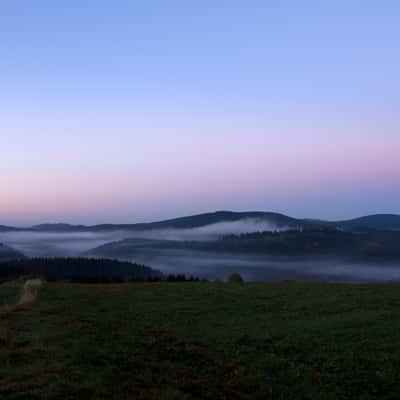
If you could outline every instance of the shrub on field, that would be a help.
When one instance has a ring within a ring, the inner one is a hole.
[[[230,275],[228,279],[228,283],[243,283],[244,281],[240,274],[238,273],[234,273]]]

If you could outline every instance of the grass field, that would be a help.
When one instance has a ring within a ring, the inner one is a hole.
[[[270,399],[398,399],[400,395],[400,285],[344,285],[287,283],[283,284],[164,283],[93,285],[50,283],[42,291],[35,305],[29,308],[16,310],[0,317],[0,399]],[[0,296],[14,297],[15,293],[0,285]]]
[[[0,311],[9,306],[17,303],[19,299],[21,290],[21,284],[16,282],[7,282],[9,283],[0,284]]]

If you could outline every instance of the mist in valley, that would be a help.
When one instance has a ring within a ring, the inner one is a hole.
[[[400,280],[400,265],[392,264],[359,263],[342,258],[329,257],[291,257],[256,255],[233,253],[205,251],[196,251],[177,249],[162,249],[155,247],[137,247],[134,256],[130,257],[122,256],[117,258],[121,260],[142,263],[150,266],[168,274],[182,274],[191,275],[210,280],[226,280],[231,273],[239,272],[245,281],[307,281],[360,283],[365,282],[387,282]]]
[[[246,219],[239,221],[218,223],[196,228],[188,229],[176,229],[172,228],[162,229],[136,230],[96,231],[62,232],[54,232],[20,231],[0,232],[0,242],[8,245],[30,257],[67,257],[78,256],[89,250],[107,243],[130,238],[138,238],[157,240],[174,240],[178,241],[191,240],[200,241],[215,240],[226,234],[276,230],[278,228],[267,221],[259,219]]]
[[[75,257],[88,250],[110,242],[123,239],[127,237],[121,232],[108,232],[104,233],[86,232],[61,233],[57,232],[43,232],[18,231],[14,232],[0,232],[0,243],[3,243],[21,252],[28,257]]]
[[[0,233],[0,241],[29,257],[66,257],[89,256],[88,252],[100,246],[130,238],[128,254],[103,254],[95,256],[112,258],[140,263],[167,273],[192,275],[211,280],[225,280],[232,272],[239,272],[246,281],[315,281],[338,282],[380,282],[400,280],[400,266],[396,264],[385,264],[357,263],[343,258],[325,257],[290,257],[259,255],[210,251],[200,251],[173,247],[173,242],[215,240],[226,234],[273,230],[278,228],[264,220],[248,220],[219,223],[192,229],[165,229],[134,231],[74,232],[43,232],[21,231]],[[164,240],[170,241],[167,247],[160,246]]]

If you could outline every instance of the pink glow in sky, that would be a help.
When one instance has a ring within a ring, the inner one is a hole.
[[[357,199],[378,194],[395,196],[400,183],[400,137],[393,122],[386,125],[384,134],[378,120],[371,119],[362,121],[323,119],[316,121],[304,118],[294,118],[288,113],[287,118],[274,119],[263,116],[234,114],[204,118],[180,118],[173,114],[156,121],[146,114],[128,116],[120,112],[120,118],[105,116],[73,118],[50,118],[37,112],[23,120],[4,115],[8,133],[0,136],[1,149],[7,149],[0,162],[2,173],[0,177],[0,222],[5,223],[33,223],[43,221],[60,221],[89,223],[102,222],[128,222],[161,218],[188,213],[220,209],[249,209],[274,210],[299,215],[308,213],[310,217],[342,218],[357,214]],[[344,195],[340,202],[340,210],[332,211],[332,202],[340,194]],[[386,211],[385,204],[378,201],[368,211]]]
[[[374,213],[400,213],[400,51],[400,5],[393,1],[361,4],[352,0],[303,4],[298,2],[234,1],[229,2],[201,1],[156,1],[150,2],[118,1],[116,6],[102,0],[55,2],[37,0],[23,6],[17,1],[4,2],[0,15],[0,224],[28,224],[59,221],[75,223],[134,222],[223,209],[277,211],[300,217],[321,218],[345,218]]]

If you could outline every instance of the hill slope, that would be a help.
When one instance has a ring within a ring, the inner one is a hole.
[[[0,225],[0,232],[18,231],[19,229],[17,228],[8,226]]]
[[[88,226],[82,225],[74,225],[62,223],[36,225],[25,229],[4,226],[0,226],[0,231],[24,230],[42,232],[72,232],[87,231],[100,232],[122,230],[140,231],[145,230],[178,229],[190,229],[204,227],[210,225],[248,220],[269,223],[272,227],[297,229],[319,227],[328,227],[349,230],[363,230],[367,229],[387,230],[400,229],[400,215],[390,214],[379,214],[367,216],[349,220],[337,221],[331,221],[308,219],[300,219],[291,217],[283,214],[271,212],[244,212],[219,211],[215,212],[200,214],[147,223],[125,224],[101,224]]]
[[[146,266],[133,263],[112,260],[77,258],[50,258],[44,259],[37,258],[31,259],[5,261],[0,266],[0,278],[7,279],[30,275],[37,275],[49,280],[68,280],[76,282],[104,282],[145,281],[153,279],[162,279],[163,276],[161,272]]]
[[[267,212],[244,212],[218,211],[216,212],[182,217],[160,221],[147,223],[127,224],[104,224],[88,226],[63,224],[44,224],[35,226],[30,229],[37,231],[68,231],[81,230],[98,231],[121,230],[131,230],[136,231],[145,230],[168,229],[191,229],[221,223],[233,222],[250,219],[253,220],[265,221],[277,227],[287,227],[296,228],[305,226],[314,225],[313,223],[305,220],[301,220],[277,213]]]
[[[20,252],[12,248],[1,243],[0,244],[0,262],[19,259],[24,258],[24,255]]]
[[[341,221],[334,223],[337,227],[349,230],[361,230],[365,229],[388,230],[400,230],[400,215],[390,214],[377,214],[375,215],[366,216],[349,220]]]

